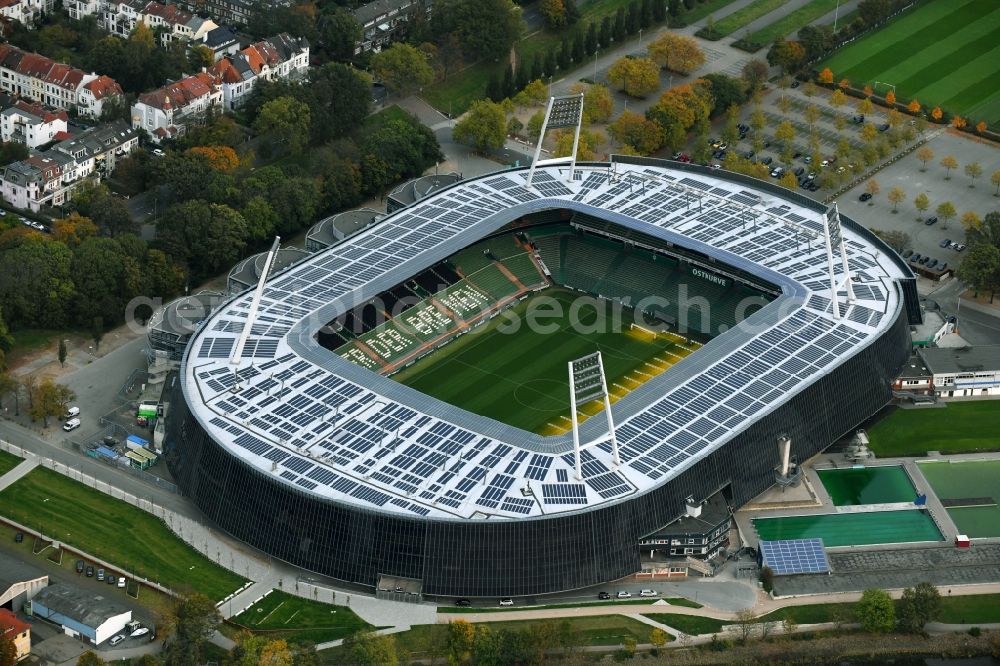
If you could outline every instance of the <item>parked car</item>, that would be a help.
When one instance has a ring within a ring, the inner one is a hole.
[[[811,164],[812,162],[812,157],[809,155],[805,155],[807,156],[803,157],[803,162],[806,164]]]
[[[691,161],[691,157],[686,154],[681,154],[679,158],[678,158],[680,162],[686,163],[690,163]]]
[[[805,171],[804,167],[796,167],[798,168],[794,169],[793,173],[798,177],[802,176],[805,172]]]
[[[769,156],[767,156],[760,160],[760,163],[766,166],[768,166],[773,162],[773,158]]]
[[[744,153],[743,152],[743,157],[748,160],[753,158],[756,154],[753,150],[749,150]]]
[[[114,647],[118,645],[124,641],[126,637],[124,634],[119,634],[109,639],[109,646]]]
[[[941,262],[936,268],[936,270],[943,272],[948,269],[948,263],[946,262]]]
[[[126,578],[123,576],[117,578],[117,587],[120,588],[125,588],[126,586]]]
[[[934,268],[937,264],[938,263],[937,259],[931,259],[927,264],[927,268],[929,269]]]
[[[19,532],[18,531],[15,535],[15,543],[19,543],[23,542],[24,537],[23,533]]]
[[[868,192],[864,192],[866,193],[862,193],[859,197],[859,201],[866,202],[864,201],[869,201],[872,197],[873,195]]]
[[[862,114],[858,114],[853,116],[852,121],[857,124],[862,124],[865,120],[865,116]]]
[[[162,149],[156,148],[152,150],[152,154],[158,157],[162,157],[166,154],[165,153]]]
[[[63,430],[68,432],[80,427],[81,423],[80,418],[72,418],[67,420],[63,426]]]
[[[932,260],[930,256],[926,256],[921,259],[919,263],[922,265],[927,266]]]
[[[654,590],[650,589],[644,589],[640,591],[640,597],[654,597],[658,596],[658,592]]]
[[[877,128],[879,132],[883,132],[887,131],[890,127],[891,126],[887,123],[883,123],[882,125],[878,126],[878,128]]]
[[[770,172],[770,176],[775,178],[779,178],[784,175],[784,167],[777,167]]]
[[[791,84],[791,88],[794,88],[792,89],[799,87],[800,83],[798,80],[793,80]]]
[[[77,560],[75,565],[76,571],[79,574],[83,573],[85,569],[85,564],[83,560]]]
[[[471,600],[462,598],[464,599],[459,599],[455,601],[455,606],[464,608],[471,607]]]
[[[958,252],[962,252],[966,249],[967,245],[962,243],[959,243],[954,245],[952,249]]]
[[[939,243],[939,247],[944,248],[948,248],[952,245],[952,241],[949,239],[944,239]]]
[[[611,599],[611,595],[607,592],[603,591],[598,594],[598,598],[601,600],[607,600]]]
[[[101,581],[105,580],[105,571],[102,567],[97,570],[97,581]]]
[[[931,226],[935,224],[938,220],[938,216],[933,216],[928,218],[924,221],[926,226]]]
[[[722,165],[718,163],[714,163],[710,166],[714,170],[718,170],[722,168]]]
[[[501,598],[499,601],[499,605],[502,607],[506,607],[513,606],[514,604],[513,600],[510,598]]]
[[[87,566],[85,572],[87,577],[93,577],[94,575],[94,567],[92,566]]]
[[[111,574],[107,574],[106,579],[107,584],[112,585],[116,584],[116,579],[115,575]]]

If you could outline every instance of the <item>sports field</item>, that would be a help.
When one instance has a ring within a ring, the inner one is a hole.
[[[909,409],[897,409],[868,430],[871,449],[880,457],[925,456],[926,452],[934,450],[950,454],[1000,450],[1000,441],[995,435],[1000,429],[1000,401],[987,401],[952,402],[943,408],[928,407]]]
[[[631,310],[622,311],[617,325],[608,301],[589,298],[567,289],[551,288],[531,296],[472,333],[466,334],[393,376],[395,380],[461,408],[546,436],[565,432],[570,429],[567,362],[601,350],[612,400],[618,399],[697,349],[701,345],[670,334],[654,335],[630,328],[633,317]],[[580,409],[591,415],[600,411],[595,402]]]
[[[836,80],[847,77],[855,87],[881,82],[894,85],[897,99],[905,101],[916,98],[926,109],[935,105],[974,121],[984,120],[991,124],[1000,123],[1000,4],[994,0],[929,0],[899,17],[883,28],[843,48],[817,68],[830,67]],[[881,84],[875,90],[882,95],[889,89]]]

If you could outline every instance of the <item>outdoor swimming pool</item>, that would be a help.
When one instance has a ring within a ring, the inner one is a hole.
[[[942,502],[960,532],[974,538],[1000,537],[1000,508],[996,505],[1000,496],[1000,459],[956,462],[938,461],[918,463],[919,469],[937,496]]]
[[[789,516],[783,517],[754,519],[753,524],[761,540],[780,540],[814,538],[822,538],[826,547],[938,541],[943,540],[943,536],[931,517],[926,510],[907,510]]]
[[[817,474],[831,498],[835,506],[913,502],[916,497],[916,492],[908,475],[901,465],[817,470]]]

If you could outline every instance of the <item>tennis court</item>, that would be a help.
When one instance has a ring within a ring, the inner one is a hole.
[[[814,538],[822,538],[826,547],[939,541],[943,540],[942,534],[928,513],[923,510],[901,510],[855,513],[808,515],[753,519],[753,523],[760,539],[769,541]]]

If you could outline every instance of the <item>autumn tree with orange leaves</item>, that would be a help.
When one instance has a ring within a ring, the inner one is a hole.
[[[952,118],[951,125],[956,129],[962,129],[967,125],[966,120],[957,115]]]
[[[818,79],[819,82],[825,84],[832,84],[834,78],[831,69],[827,67],[822,70],[819,74]]]
[[[918,101],[915,99],[908,104],[907,108],[909,112],[914,114],[919,112],[921,110],[921,106]]]
[[[885,102],[889,105],[894,105],[896,102],[896,97],[894,91],[890,90],[885,94]]]
[[[943,113],[940,107],[935,107],[931,112],[932,118],[937,121],[940,121],[943,116]]]
[[[239,157],[231,147],[222,145],[217,145],[213,146],[198,146],[191,148],[186,151],[189,155],[202,157],[211,168],[224,173],[231,173],[239,167],[240,163]]]
[[[850,83],[849,79],[845,78],[844,78],[842,79],[841,79],[838,85],[842,90],[846,90],[850,87]]]
[[[986,131],[987,127],[987,124],[983,121],[978,122],[975,127],[977,133],[982,134]]]

